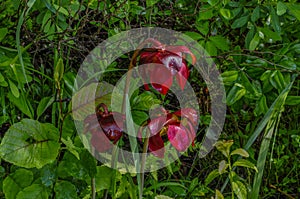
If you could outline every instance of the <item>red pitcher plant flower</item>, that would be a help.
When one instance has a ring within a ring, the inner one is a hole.
[[[141,67],[140,71],[141,75],[144,80],[150,80],[152,87],[159,92],[165,96],[169,89],[172,85],[174,76],[176,77],[179,87],[183,90],[189,75],[189,70],[186,63],[185,58],[185,54],[189,54],[192,58],[192,64],[195,64],[196,58],[192,52],[185,46],[169,46],[161,44],[158,40],[150,39],[146,40],[154,45],[150,48],[142,50],[140,54],[139,64],[153,64],[155,65],[145,67]],[[145,89],[149,90],[148,84],[145,84]]]
[[[194,140],[196,136],[196,131],[198,118],[196,110],[189,108],[185,108],[180,110],[173,113],[167,113],[164,115],[159,116],[153,119],[150,119],[147,123],[148,130],[150,131],[150,135],[148,148],[151,153],[159,158],[163,158],[165,152],[164,145],[163,136],[166,135],[172,146],[176,148],[176,150],[180,152],[184,152],[192,144],[194,144]],[[141,133],[144,128],[143,126],[140,130],[139,134],[141,137]]]
[[[94,148],[99,152],[104,152],[112,147],[111,141],[112,141],[114,145],[121,137],[124,131],[123,129],[124,127],[124,123],[125,117],[123,114],[116,112],[109,112],[106,105],[102,103],[96,107],[96,114],[89,115],[84,121],[84,133],[90,131],[92,135],[91,138],[91,143]]]

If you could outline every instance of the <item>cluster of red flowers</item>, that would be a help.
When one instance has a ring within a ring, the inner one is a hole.
[[[173,83],[174,76],[175,77],[179,86],[183,91],[189,75],[189,71],[185,59],[185,54],[191,55],[193,64],[195,63],[196,58],[186,46],[165,46],[156,40],[150,39],[149,41],[154,45],[150,49],[146,49],[139,54],[139,64],[147,64],[147,67],[141,67],[140,73],[144,82],[150,80],[151,84],[150,85],[161,94],[166,95]],[[153,119],[149,119],[146,124],[150,132],[149,145],[148,150],[157,157],[163,158],[165,152],[164,147],[164,143],[162,136],[167,135],[169,141],[178,151],[183,152],[192,144],[196,136],[195,128],[197,124],[198,118],[197,112],[191,108],[185,108],[172,113],[166,111],[161,115]],[[98,152],[103,152],[112,147],[111,141],[114,145],[119,140],[123,133],[125,117],[123,114],[116,112],[109,112],[105,104],[100,104],[96,109],[96,115],[90,115],[85,120],[85,132],[90,131],[92,135],[91,139],[91,143]],[[148,83],[143,83],[146,90],[150,89]],[[141,136],[141,130],[138,135]]]

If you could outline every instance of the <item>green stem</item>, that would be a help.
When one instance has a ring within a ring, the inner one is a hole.
[[[144,173],[146,160],[148,148],[149,142],[150,132],[148,128],[147,130],[146,137],[144,142],[143,149],[141,164],[140,172],[140,176],[141,182],[139,188],[139,199],[142,199],[144,183]]]

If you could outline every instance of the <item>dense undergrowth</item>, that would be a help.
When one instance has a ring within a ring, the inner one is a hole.
[[[100,43],[112,36],[126,30],[143,27],[158,27],[170,29],[186,34],[203,46],[214,61],[222,76],[226,91],[226,100],[227,108],[225,122],[220,139],[215,149],[202,159],[198,155],[204,131],[208,127],[210,119],[210,94],[203,80],[191,66],[189,80],[199,101],[199,126],[194,147],[190,147],[179,159],[167,167],[154,172],[145,174],[143,197],[148,198],[247,198],[300,198],[300,135],[299,130],[300,98],[299,94],[300,82],[299,76],[300,62],[300,5],[292,1],[191,1],[159,1],[155,0],[131,1],[39,0],[22,1],[10,0],[0,2],[0,130],[1,139],[0,198],[138,198],[139,186],[138,176],[117,172],[97,161],[83,146],[73,122],[71,102],[76,75],[86,56]],[[110,71],[102,79],[114,85],[128,68],[133,52],[130,52],[115,60],[109,67]],[[150,109],[149,99],[175,110],[177,103],[169,93],[165,98],[145,94],[138,97]],[[119,143],[128,148],[126,143]],[[142,118],[147,119],[145,113]]]

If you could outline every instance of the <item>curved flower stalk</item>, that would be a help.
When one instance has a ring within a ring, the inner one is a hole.
[[[152,87],[159,92],[165,96],[172,85],[174,76],[175,76],[178,84],[182,90],[183,90],[189,75],[189,70],[186,63],[185,58],[185,54],[189,54],[192,58],[192,64],[195,64],[196,58],[192,52],[185,46],[168,46],[162,45],[159,41],[152,39],[148,39],[148,42],[152,43],[153,47],[143,50],[140,54],[139,64],[153,64],[146,67],[140,67],[140,73],[142,77],[145,82],[149,82],[149,79]],[[145,83],[145,89],[149,91],[149,86]]]
[[[186,108],[180,110],[173,113],[167,113],[164,115],[162,115],[148,121],[147,120],[147,125],[150,132],[150,135],[148,147],[149,151],[154,155],[163,159],[165,151],[164,146],[163,136],[166,135],[172,146],[176,148],[177,151],[182,152],[186,151],[188,147],[192,144],[194,144],[194,140],[196,136],[196,132],[198,117],[197,113],[194,109],[190,108]],[[145,127],[142,127],[139,132],[139,136],[141,136],[142,132]]]
[[[115,144],[116,144],[123,134],[124,130],[123,131],[125,118],[126,117],[122,114],[117,112],[109,112],[106,105],[102,103],[96,107],[96,114],[93,114],[87,117],[84,121],[84,133],[86,133],[90,131],[92,135],[91,139],[91,143],[94,148],[99,152],[104,152],[112,147],[111,141]]]

